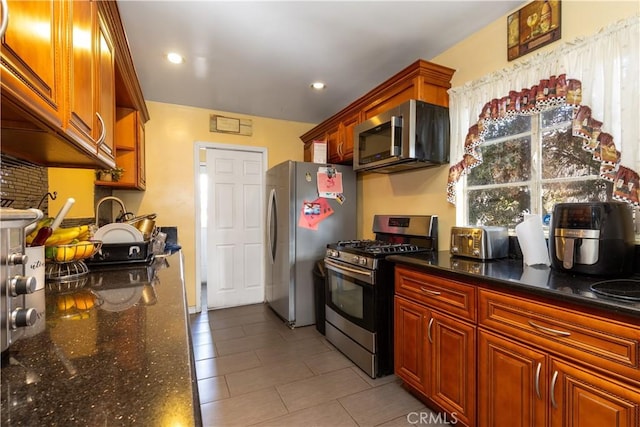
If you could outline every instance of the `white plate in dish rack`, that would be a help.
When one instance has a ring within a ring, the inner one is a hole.
[[[133,243],[144,242],[144,238],[141,231],[129,224],[123,223],[110,223],[99,228],[95,233],[93,239],[102,241],[105,244]]]

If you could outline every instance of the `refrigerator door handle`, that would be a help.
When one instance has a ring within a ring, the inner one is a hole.
[[[272,189],[270,193],[268,205],[267,216],[267,235],[269,250],[271,257],[271,263],[274,264],[275,262],[276,251],[277,233],[277,217],[276,194],[276,190]],[[271,230],[273,230],[273,234],[272,236]]]

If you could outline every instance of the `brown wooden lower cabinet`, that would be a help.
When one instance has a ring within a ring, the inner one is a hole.
[[[606,313],[597,313],[578,307],[560,307],[549,301],[508,292],[500,292],[422,272],[416,269],[397,266],[395,280],[395,373],[410,390],[435,410],[442,410],[455,417],[458,425],[491,427],[640,427],[640,356],[640,328],[634,319],[608,319]],[[451,300],[452,295],[463,296],[465,310],[447,310],[441,303]],[[475,316],[476,298],[478,310],[477,321]]]
[[[427,333],[428,363],[430,370],[430,388],[427,396],[435,403],[462,423],[471,426],[475,425],[476,401],[476,355],[475,351],[476,335],[476,327],[470,324],[445,315],[437,311],[432,311],[428,324]]]
[[[640,388],[623,384],[592,372],[586,369],[552,358],[550,365],[550,427],[636,427],[640,426]]]
[[[427,309],[420,305],[399,297],[395,297],[395,315],[394,355],[395,373],[416,391],[426,394],[428,381],[427,376],[424,338],[426,338],[425,323],[429,313]]]
[[[451,416],[447,419],[454,420],[460,425],[475,426],[476,389],[475,344],[476,327],[466,322],[463,322],[404,298],[395,296],[395,372],[411,390],[439,407]]]
[[[527,346],[480,329],[478,335],[478,425],[489,427],[542,427],[546,425],[546,419],[548,390],[546,373],[548,364],[546,354]]]
[[[640,389],[618,383],[582,368],[560,360],[541,351],[515,341],[495,335],[481,329],[479,333],[478,353],[479,357],[478,386],[478,412],[479,426],[494,427],[542,427],[548,425],[552,427],[637,427],[640,423]]]

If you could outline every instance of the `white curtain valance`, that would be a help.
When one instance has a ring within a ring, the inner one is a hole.
[[[483,108],[488,101],[508,95],[510,91],[519,91],[537,84],[542,78],[564,74],[582,82],[582,104],[591,107],[591,116],[602,122],[602,131],[611,135],[620,151],[620,165],[635,171],[640,171],[640,14],[606,27],[594,35],[580,38],[564,44],[549,52],[535,54],[529,59],[518,61],[511,67],[490,74],[479,79],[449,90],[451,123],[451,150],[450,157],[452,166],[463,157],[465,140],[470,128],[477,123]]]

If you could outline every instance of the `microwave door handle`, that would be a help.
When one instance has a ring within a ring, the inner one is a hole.
[[[393,157],[399,157],[401,153],[402,133],[402,116],[391,116],[391,140],[390,155]]]

